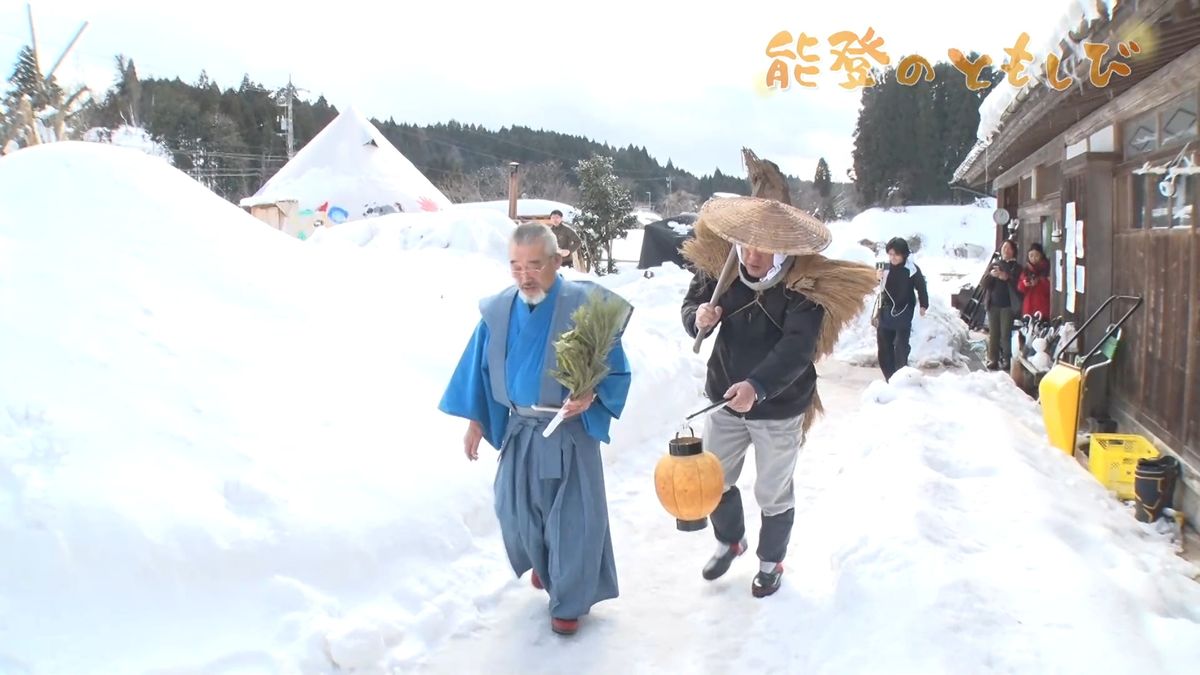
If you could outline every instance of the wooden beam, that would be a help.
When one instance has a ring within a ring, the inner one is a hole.
[[[518,181],[518,169],[519,165],[516,161],[509,164],[510,170],[508,196],[508,216],[510,220],[517,220]]]
[[[1042,147],[999,175],[994,179],[996,184],[1003,183],[1017,182],[1021,176],[1032,171],[1041,164],[1060,162],[1064,159],[1066,146],[1063,142],[1063,135],[1060,134]]]
[[[1166,103],[1190,88],[1195,88],[1200,81],[1195,74],[1200,68],[1200,44],[1129,89],[1120,96],[1099,108],[1079,123],[1067,130],[1066,137],[1067,144],[1073,144],[1103,128],[1144,110],[1150,110]]]

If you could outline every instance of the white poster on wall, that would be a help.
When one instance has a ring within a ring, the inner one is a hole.
[[[1085,258],[1084,241],[1084,220],[1078,220],[1074,222],[1076,231],[1075,238],[1076,244],[1075,251],[1076,258]]]
[[[1065,293],[1065,308],[1067,312],[1075,313],[1075,284],[1076,278],[1075,267],[1076,227],[1072,224],[1076,223],[1074,202],[1065,204],[1065,215],[1064,222],[1068,225],[1064,228],[1066,241],[1064,243],[1066,268],[1065,273],[1066,288]]]
[[[1076,281],[1076,288],[1079,293],[1085,293],[1085,266],[1076,266],[1076,272],[1077,276]]]

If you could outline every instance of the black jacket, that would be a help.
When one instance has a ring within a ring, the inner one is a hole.
[[[907,260],[903,265],[888,265],[884,290],[881,300],[881,324],[911,324],[917,305],[928,310],[929,302],[926,280],[918,265]]]
[[[728,388],[741,381],[749,381],[758,392],[758,399],[750,411],[742,416],[748,419],[784,419],[797,416],[806,411],[816,390],[817,374],[812,364],[825,310],[800,293],[786,289],[782,282],[757,294],[738,278],[717,301],[723,312],[720,322],[709,331],[718,335],[709,361],[706,382],[706,394],[712,402],[722,401]],[[717,281],[703,274],[696,274],[680,308],[685,331],[692,337],[696,336],[695,317],[698,306],[710,300]]]
[[[1021,272],[1020,264],[1015,260],[1008,261],[998,260],[993,263],[989,263],[989,273],[984,277],[983,285],[988,294],[987,308],[1010,308],[1019,313],[1022,306],[1023,297],[1018,288],[1019,276]],[[990,275],[991,265],[996,265],[1003,271],[1008,273],[1010,279],[1004,280]]]

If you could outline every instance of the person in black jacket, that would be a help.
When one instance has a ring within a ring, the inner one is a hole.
[[[709,303],[717,281],[698,271],[681,306],[683,326],[690,337],[720,326],[708,365],[705,394],[714,402],[729,400],[728,406],[708,415],[704,445],[721,459],[727,489],[711,518],[719,548],[704,567],[703,576],[710,581],[726,573],[734,559],[747,550],[742,500],[736,484],[749,445],[754,444],[756,468],[755,496],[763,515],[757,552],[761,567],[751,586],[754,597],[768,596],[779,587],[794,517],[793,473],[804,438],[804,417],[816,390],[817,376],[813,363],[825,310],[800,292],[788,289],[783,282],[795,258],[737,244],[739,276],[714,305]]]
[[[895,372],[908,364],[912,324],[918,303],[921,316],[925,316],[929,303],[926,281],[920,268],[910,260],[910,251],[907,241],[899,236],[888,241],[886,249],[891,263],[878,271],[878,276],[881,281],[881,295],[877,333],[878,357],[880,367],[886,380],[890,379]]]
[[[988,339],[987,366],[989,370],[1010,370],[1012,356],[1011,339],[1014,316],[1021,310],[1023,299],[1018,287],[1021,268],[1017,258],[1017,248],[1015,242],[1007,240],[1002,243],[1000,259],[993,261],[983,283],[987,296]]]

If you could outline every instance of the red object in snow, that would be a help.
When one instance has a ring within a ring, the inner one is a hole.
[[[326,201],[321,206],[316,209],[319,212],[327,212],[328,206],[329,208],[329,203],[330,202]]]
[[[438,211],[440,210],[437,203],[427,197],[421,197],[418,201],[422,210],[425,211]]]

